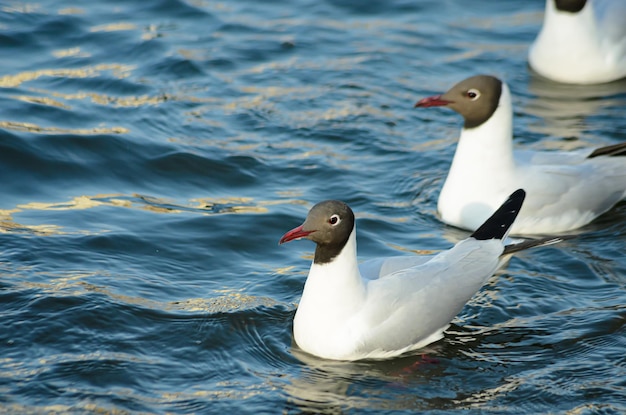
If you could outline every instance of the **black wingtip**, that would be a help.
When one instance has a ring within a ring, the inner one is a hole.
[[[540,239],[535,239],[527,240],[508,245],[506,245],[504,250],[501,256],[503,256],[511,254],[531,248],[540,247],[546,246],[558,243],[575,238],[577,235],[562,235],[558,236],[545,237]]]
[[[526,194],[523,189],[519,189],[512,193],[509,198],[470,236],[478,240],[503,239],[516,218],[522,206]]]
[[[615,157],[622,156],[626,156],[626,142],[624,143],[620,143],[599,148],[593,151],[587,158],[589,159],[601,156]]]

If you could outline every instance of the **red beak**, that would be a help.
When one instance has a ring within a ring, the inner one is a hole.
[[[279,244],[281,244],[294,240],[300,239],[305,237],[314,232],[315,231],[307,231],[303,230],[303,225],[301,225],[284,234],[279,241]]]
[[[445,106],[454,102],[443,99],[441,99],[441,95],[437,95],[435,96],[427,97],[422,99],[416,103],[414,107],[425,107],[423,108],[438,106]]]

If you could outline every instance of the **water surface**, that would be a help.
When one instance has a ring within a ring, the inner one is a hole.
[[[330,197],[347,201],[357,212],[361,258],[444,250],[469,233],[442,225],[436,214],[436,201],[452,156],[461,121],[451,110],[413,110],[413,103],[475,73],[492,73],[507,80],[514,95],[516,145],[542,149],[568,149],[626,141],[626,83],[588,87],[560,86],[535,77],[526,67],[526,50],[541,25],[543,1],[508,2],[448,0],[334,1],[181,1],[33,2],[11,1],[0,6],[0,176],[3,188],[0,215],[0,413],[360,413],[535,413],[608,414],[626,412],[626,256],[626,204],[622,203],[565,243],[520,254],[464,308],[443,340],[414,355],[385,362],[331,362],[308,356],[292,344],[291,325],[314,248],[308,241],[277,247],[279,236],[300,223],[313,203]]]

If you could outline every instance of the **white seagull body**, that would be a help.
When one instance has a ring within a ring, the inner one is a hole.
[[[610,82],[626,77],[626,0],[547,0],[543,25],[537,37],[529,49],[529,64],[533,70],[542,76],[557,82],[575,84],[593,84]]]
[[[448,106],[464,116],[465,122],[449,172],[440,194],[438,202],[438,210],[443,222],[465,229],[474,229],[496,210],[510,192],[518,188],[524,188],[528,194],[521,212],[511,230],[511,235],[550,234],[568,231],[584,226],[626,197],[626,143],[595,149],[587,149],[567,152],[551,151],[526,151],[513,149],[513,113],[510,93],[506,84],[491,76],[481,75],[464,80],[442,95],[425,98],[417,103],[416,107]]]
[[[324,358],[338,360],[382,359],[393,357],[421,347],[440,339],[452,319],[495,271],[505,250],[503,240],[524,199],[524,191],[518,190],[481,228],[449,250],[442,252],[427,260],[420,257],[406,257],[413,259],[383,258],[369,262],[360,268],[357,261],[356,226],[353,213],[347,205],[338,201],[327,201],[319,203],[313,207],[302,225],[288,232],[281,238],[280,243],[303,238],[313,240],[317,245],[314,258],[294,320],[294,338],[299,347],[308,353]]]

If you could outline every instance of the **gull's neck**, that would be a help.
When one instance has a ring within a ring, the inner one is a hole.
[[[302,348],[309,351],[316,350],[321,354],[325,354],[332,343],[346,334],[346,324],[349,320],[363,305],[366,295],[366,288],[362,280],[357,261],[356,225],[341,252],[331,262],[323,264],[312,263],[294,320],[294,335],[296,342]]]
[[[342,250],[332,261],[322,264],[312,263],[304,289],[301,305],[311,299],[318,305],[324,303],[326,307],[337,308],[335,309],[350,308],[352,298],[356,299],[364,294],[364,285],[358,267],[357,256],[356,231],[356,225],[351,233],[349,238]]]
[[[497,109],[487,121],[477,127],[468,129],[463,127],[450,171],[450,175],[458,174],[466,176],[478,171],[493,172],[511,170],[514,166],[512,138],[513,134],[512,117],[513,113],[510,93],[507,85],[503,83],[501,94]]]

